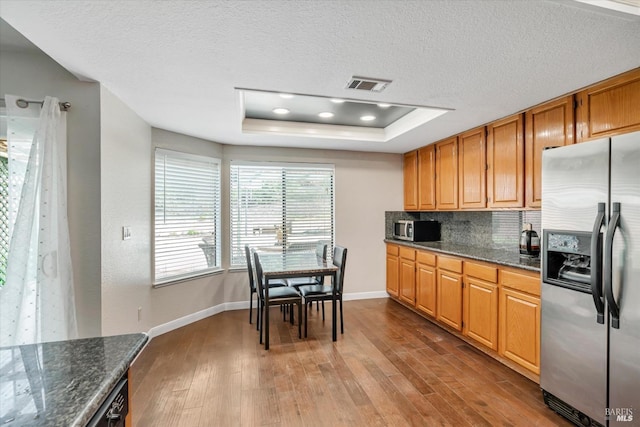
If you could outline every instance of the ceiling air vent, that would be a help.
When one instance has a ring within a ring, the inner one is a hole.
[[[391,83],[391,80],[376,79],[368,78],[353,76],[347,84],[346,88],[362,90],[376,92],[380,92],[385,89],[387,85]]]

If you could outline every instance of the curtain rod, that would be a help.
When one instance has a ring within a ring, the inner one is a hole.
[[[16,100],[16,105],[20,108],[26,108],[31,104],[38,104],[42,107],[45,101],[27,100],[21,98]],[[68,111],[71,107],[71,103],[69,102],[59,102],[59,104],[61,111]],[[0,98],[0,102],[1,100],[6,106],[6,101],[4,98]]]

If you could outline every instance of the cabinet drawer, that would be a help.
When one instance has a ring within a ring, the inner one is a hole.
[[[435,254],[427,252],[417,251],[417,262],[423,264],[425,264],[431,266],[436,266],[436,258]]]
[[[416,254],[416,250],[411,248],[404,247],[400,247],[399,250],[399,254],[401,258],[414,261],[415,259]]]
[[[462,260],[443,256],[438,256],[438,267],[449,271],[458,273],[462,273]]]
[[[500,284],[505,287],[507,287],[531,294],[532,295],[540,296],[540,275],[532,272],[531,273],[522,271],[500,269]]]
[[[386,252],[388,255],[397,256],[398,256],[399,252],[399,247],[396,245],[387,244]]]
[[[464,271],[466,275],[487,281],[493,283],[497,283],[497,268],[481,264],[470,262],[465,262],[464,267]]]

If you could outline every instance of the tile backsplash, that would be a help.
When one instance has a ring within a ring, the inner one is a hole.
[[[393,222],[398,219],[435,220],[441,222],[441,241],[457,244],[462,244],[477,247],[490,247],[496,249],[518,249],[519,237],[525,223],[531,223],[535,231],[541,234],[541,218],[540,211],[484,211],[468,212],[464,211],[446,212],[420,212],[386,211],[385,216],[385,237],[392,238],[393,232]]]

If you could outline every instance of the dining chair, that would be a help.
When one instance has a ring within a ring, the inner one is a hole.
[[[257,293],[255,281],[255,273],[253,267],[253,261],[251,255],[251,249],[248,244],[244,246],[247,267],[249,278],[250,301],[249,314],[249,323],[252,324],[252,316],[253,294],[257,294],[257,299],[258,309],[257,318],[256,329],[259,330],[260,324],[260,320],[259,301],[260,297]],[[286,282],[282,280],[276,280],[274,281],[270,281],[270,287],[280,287],[287,286]]]
[[[316,301],[331,301],[335,298],[336,303],[339,303],[341,327],[341,334],[344,334],[344,330],[343,309],[342,305],[343,297],[343,288],[347,254],[347,249],[340,246],[335,246],[333,252],[333,257],[332,261],[334,266],[338,267],[332,285],[315,284],[311,285],[304,285],[297,287],[304,299],[305,303]],[[305,338],[307,335],[307,311],[306,309],[304,314],[305,334]],[[333,286],[335,286],[335,296],[334,298]],[[324,319],[324,303],[323,305],[323,321]],[[331,321],[336,322],[335,318]]]
[[[298,277],[290,278],[285,280],[288,286],[298,287],[304,285],[323,284],[324,280],[324,276],[318,276],[314,277]],[[327,256],[327,247],[329,246],[321,241],[317,241],[315,252],[316,256],[326,262]]]
[[[264,277],[262,266],[257,252],[253,252],[254,262],[256,273],[257,293],[261,296],[259,297],[260,337],[260,343],[263,344],[263,330],[264,332],[265,350],[269,350],[269,338],[268,311],[271,306],[286,306],[294,304],[298,306],[298,330],[299,338],[301,338],[302,308],[303,301],[300,293],[295,288],[286,286],[270,287],[266,287]],[[294,319],[291,315],[291,322],[293,325]]]
[[[318,276],[314,277],[302,277],[290,278],[285,280],[287,285],[297,288],[304,285],[323,285],[325,277],[323,276]],[[319,240],[316,245],[315,253],[317,257],[321,259],[326,262],[327,258],[327,251],[328,245]],[[319,301],[317,301],[317,310],[319,310]],[[324,311],[324,304],[323,309]]]

